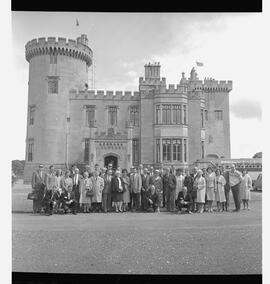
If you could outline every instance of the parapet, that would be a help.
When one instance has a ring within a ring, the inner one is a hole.
[[[203,90],[208,91],[224,91],[228,92],[232,90],[232,82],[230,79],[229,81],[221,80],[220,81],[212,79],[213,78],[205,78],[203,84]]]
[[[78,90],[72,89],[74,90],[70,90],[69,95],[70,99],[74,100],[78,99],[78,100],[82,99],[83,100],[127,100],[139,100],[140,96],[140,92],[136,91],[124,91],[98,90],[76,91]]]
[[[72,39],[68,39],[61,37],[55,38],[57,37],[48,37],[46,40],[45,36],[37,39],[34,39],[28,42],[25,47],[25,56],[27,61],[29,62],[31,58],[38,55],[49,54],[53,53],[56,54],[64,55],[83,60],[85,61],[88,67],[91,66],[92,62],[93,53],[91,49],[86,45],[81,42]]]
[[[165,85],[166,87],[166,78],[164,77],[161,78],[161,80],[158,78],[150,78],[144,79],[143,77],[139,77],[139,84],[142,85],[159,85],[163,86]]]
[[[187,95],[187,90],[188,92],[187,86],[179,84],[176,85],[176,86],[173,84],[169,84],[168,87],[168,89],[166,85],[165,86],[161,86],[160,89],[160,94],[170,94],[183,95]]]

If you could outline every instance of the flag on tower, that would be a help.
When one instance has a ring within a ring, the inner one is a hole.
[[[79,22],[77,18],[76,21],[76,26],[79,26]]]
[[[196,60],[196,65],[201,67],[205,65],[201,62],[197,62]]]

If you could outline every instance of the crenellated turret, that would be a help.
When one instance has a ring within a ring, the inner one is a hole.
[[[71,39],[67,39],[59,36],[57,41],[56,37],[48,37],[47,39],[43,37],[36,39],[34,39],[28,42],[25,47],[25,57],[28,62],[30,62],[31,58],[35,56],[42,55],[50,54],[63,55],[71,57],[75,59],[84,60],[87,64],[88,67],[91,66],[92,62],[93,53],[90,47],[88,47],[88,40],[85,34],[80,36],[82,37],[77,38],[77,41]]]

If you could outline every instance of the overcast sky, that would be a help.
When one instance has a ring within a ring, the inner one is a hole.
[[[93,50],[95,66],[95,88],[109,90],[138,90],[138,78],[143,75],[145,63],[156,61],[161,63],[161,76],[167,78],[167,84],[178,84],[183,71],[188,76],[196,61],[204,62],[204,67],[197,67],[198,76],[202,80],[206,77],[211,77],[217,80],[233,80],[233,89],[230,94],[231,118],[231,158],[250,158],[257,152],[262,151],[262,129],[261,114],[262,102],[267,93],[260,82],[266,77],[262,68],[267,52],[266,48],[263,44],[263,38],[268,35],[260,31],[264,29],[262,14],[231,14],[203,13],[171,14],[91,13],[60,13],[12,12],[13,72],[12,76],[16,82],[13,87],[17,103],[13,107],[16,112],[16,126],[17,132],[13,140],[13,159],[25,159],[26,122],[27,116],[27,99],[28,63],[25,59],[24,52],[26,42],[34,38],[51,36],[75,39],[80,32],[88,35],[89,45]],[[76,28],[76,17],[79,21],[79,28]]]

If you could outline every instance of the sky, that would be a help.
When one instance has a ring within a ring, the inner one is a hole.
[[[17,82],[12,87],[12,92],[16,98],[16,103],[13,107],[16,113],[16,133],[11,143],[13,150],[11,159],[25,159],[25,148],[28,95],[27,83],[29,66],[24,54],[26,42],[34,38],[51,36],[75,39],[81,33],[87,34],[94,57],[94,84],[90,81],[88,86],[103,90],[125,90],[138,91],[139,77],[144,75],[144,64],[151,62],[161,62],[161,76],[166,78],[168,84],[178,84],[184,71],[187,78],[193,66],[195,66],[199,77],[202,81],[205,77],[211,77],[217,80],[233,80],[233,89],[230,93],[231,154],[231,158],[250,158],[257,152],[262,151],[263,134],[262,129],[262,111],[263,103],[267,95],[264,82],[267,75],[264,63],[267,53],[267,46],[262,43],[266,35],[263,31],[265,27],[265,22],[262,14],[229,13],[225,14],[215,13],[137,13],[92,13],[12,12],[12,78]],[[196,61],[203,62],[204,66],[199,68],[194,65]],[[79,22],[79,27],[76,27],[76,18]]]

